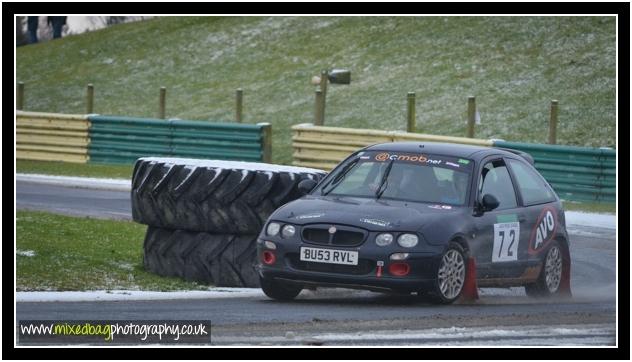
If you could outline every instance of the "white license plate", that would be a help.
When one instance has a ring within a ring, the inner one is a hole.
[[[304,261],[335,264],[352,265],[358,265],[358,252],[354,251],[327,249],[304,247],[300,247],[300,260]]]

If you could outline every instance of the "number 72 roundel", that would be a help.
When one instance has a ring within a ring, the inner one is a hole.
[[[494,235],[492,255],[492,262],[498,262],[513,261],[517,260],[518,248],[520,232],[520,222],[509,222],[507,223],[498,223],[494,224]]]

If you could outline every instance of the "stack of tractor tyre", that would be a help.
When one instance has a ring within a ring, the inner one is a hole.
[[[159,275],[179,277],[191,281],[230,287],[259,287],[259,282],[254,266],[256,262],[256,239],[270,214],[279,207],[302,196],[297,184],[304,179],[320,180],[327,173],[314,169],[266,164],[228,161],[162,158],[151,158],[138,159],[134,166],[131,195],[133,221],[148,225],[144,246],[144,265],[146,269]]]

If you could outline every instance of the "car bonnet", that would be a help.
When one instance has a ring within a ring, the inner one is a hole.
[[[397,231],[416,231],[426,224],[452,215],[462,208],[444,204],[432,204],[383,199],[340,197],[323,197],[307,196],[289,203],[272,214],[271,220],[281,221],[299,225],[319,223],[340,224],[355,226],[374,231],[390,230]]]

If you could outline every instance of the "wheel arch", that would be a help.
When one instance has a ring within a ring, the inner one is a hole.
[[[569,243],[568,239],[565,236],[561,235],[557,235],[554,240],[558,242],[561,246],[567,250],[570,250]]]
[[[467,240],[464,235],[459,234],[455,234],[450,240],[450,242],[454,242],[458,244],[464,249],[466,256],[470,256],[470,249],[469,244]]]
[[[572,296],[571,288],[570,284],[571,274],[571,263],[570,248],[569,243],[567,238],[561,235],[553,239],[558,242],[562,250],[562,272],[561,283],[559,288],[558,293],[563,296]]]

